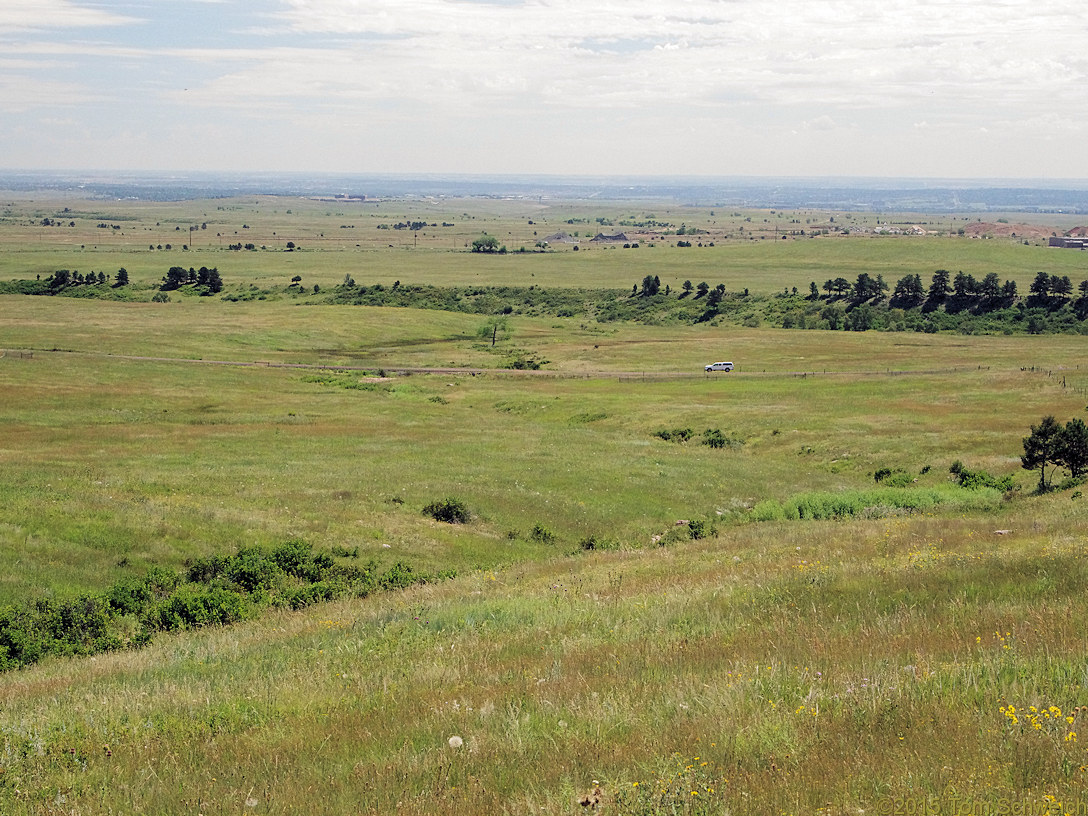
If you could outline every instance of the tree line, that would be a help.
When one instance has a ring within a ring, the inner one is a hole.
[[[46,279],[45,283],[50,291],[54,292],[73,286],[106,285],[110,279],[104,272],[82,274],[77,270],[72,271],[65,269],[56,271]],[[114,277],[114,286],[119,287],[129,285],[129,276],[127,270],[121,267]]]

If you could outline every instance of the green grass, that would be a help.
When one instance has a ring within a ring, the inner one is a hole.
[[[1083,656],[1088,616],[1088,508],[1076,488],[1034,497],[1035,474],[1020,469],[1021,438],[1047,413],[1065,422],[1088,404],[1082,336],[990,337],[596,324],[574,318],[510,317],[511,336],[493,349],[477,336],[482,316],[414,310],[188,298],[162,304],[0,296],[0,350],[0,406],[0,606],[95,593],[157,565],[179,570],[186,560],[300,539],[322,553],[340,547],[383,569],[403,560],[428,573],[457,569],[450,581],[156,638],[151,647],[83,659],[49,658],[32,668],[0,675],[0,809],[3,813],[582,813],[581,798],[598,796],[602,814],[885,812],[892,806],[1048,807],[1053,796],[1071,813],[1088,801]],[[757,288],[834,263],[935,264],[917,246],[964,252],[948,268],[1080,263],[1080,255],[992,241],[868,239],[727,243],[688,258],[747,258],[735,285]],[[549,282],[587,272],[606,282],[690,251],[664,247],[480,259],[463,253],[367,247],[370,275],[407,281],[413,258],[419,278],[462,282],[473,265],[490,285],[521,263]],[[265,201],[211,205],[123,205],[147,226],[237,217],[269,236],[296,207],[303,247],[341,215],[329,204]],[[298,262],[338,283],[345,251],[225,255],[271,280]],[[799,497],[831,504],[861,497],[859,511],[830,520],[751,520],[752,507],[786,508]],[[950,487],[953,460],[1021,485],[1007,498]],[[449,219],[527,232],[505,202],[477,202]],[[40,229],[6,222],[0,276],[23,264]],[[551,360],[543,374],[495,371],[514,348]],[[423,511],[446,498],[465,504],[469,523],[443,524]],[[486,372],[376,376],[381,369],[455,365]],[[131,269],[150,282],[160,258],[134,248]],[[882,468],[914,478],[891,494],[873,479]],[[714,522],[714,535],[692,541],[679,520]],[[744,443],[717,449],[699,443],[706,427]],[[701,366],[718,358],[736,361],[737,372],[707,378]],[[374,219],[422,214],[425,205],[387,205]],[[894,505],[932,496],[954,499],[902,514]],[[694,428],[687,444],[659,439],[657,430]],[[66,266],[56,246],[40,250],[46,265]],[[575,204],[563,213],[590,218],[596,205]]]
[[[716,329],[617,328],[604,337],[539,321],[515,321],[511,343],[541,351],[566,378],[435,375],[376,380],[367,376],[396,358],[426,365],[495,360],[469,333],[473,318],[439,313],[199,302],[174,307],[30,298],[21,320],[6,327],[0,342],[50,348],[58,338],[71,350],[0,359],[8,479],[2,487],[0,547],[21,565],[6,581],[12,597],[88,590],[109,584],[123,558],[131,571],[155,562],[169,564],[244,542],[271,542],[302,535],[318,547],[344,543],[380,557],[417,551],[428,568],[486,566],[554,555],[592,534],[640,547],[679,519],[727,514],[803,492],[868,488],[878,468],[933,469],[921,486],[940,484],[951,461],[1032,482],[1018,467],[1019,438],[1046,412],[1070,417],[1083,407],[1083,397],[1048,372],[1075,363],[1079,338],[957,338],[919,335],[905,348],[895,336],[757,331],[728,332],[728,345],[742,370],[711,378],[696,372],[725,333]],[[456,495],[478,516],[470,530],[433,530],[420,514],[424,505]],[[744,445],[724,449],[664,442],[654,435],[663,427],[718,428]],[[225,366],[193,360],[201,357],[315,364],[348,360],[374,368],[330,373],[265,366]],[[633,371],[643,362],[649,370],[688,370],[687,377],[584,376],[584,371]],[[561,545],[542,549],[526,539],[536,523],[557,531]],[[798,375],[795,370],[812,363],[835,366],[838,373]],[[336,353],[310,347],[337,337],[344,343]],[[1030,359],[1048,371],[1023,371],[1015,364]],[[174,360],[120,358],[125,351]],[[84,353],[97,335],[101,353]],[[452,339],[420,343],[437,332]]]

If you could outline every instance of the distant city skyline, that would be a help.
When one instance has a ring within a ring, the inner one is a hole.
[[[1083,156],[1088,127],[1088,20],[1073,0],[959,0],[778,0],[601,0],[593,5],[567,0],[4,0],[0,17],[0,168],[381,173],[436,173],[1056,179],[1088,177]]]

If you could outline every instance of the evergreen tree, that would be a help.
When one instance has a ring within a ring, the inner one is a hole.
[[[979,287],[981,296],[989,300],[995,300],[999,298],[1001,294],[1001,285],[998,274],[991,272],[984,277]]]
[[[1031,285],[1029,290],[1032,297],[1041,300],[1045,300],[1048,296],[1050,292],[1051,282],[1051,276],[1041,270],[1036,276]]]
[[[1046,466],[1057,463],[1061,449],[1062,425],[1055,420],[1054,415],[1047,415],[1039,424],[1031,426],[1031,435],[1022,439],[1024,453],[1021,457],[1022,468],[1028,470],[1040,469],[1039,493],[1047,489],[1046,474]]]
[[[1056,462],[1067,468],[1072,478],[1080,478],[1088,469],[1088,426],[1080,418],[1074,418],[1068,422],[1061,432],[1059,442],[1059,449]]]
[[[946,299],[951,292],[950,281],[950,273],[948,270],[940,269],[934,272],[928,292],[928,299],[935,302],[940,302]]]
[[[1064,299],[1071,295],[1073,291],[1073,286],[1069,276],[1061,276],[1053,275],[1050,279],[1050,292],[1054,295]]]

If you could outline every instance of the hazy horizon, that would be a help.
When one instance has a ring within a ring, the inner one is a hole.
[[[171,200],[256,195],[327,197],[399,198],[428,197],[450,198],[478,196],[543,200],[668,201],[680,204],[731,207],[934,212],[1021,212],[1088,213],[1088,181],[1038,181],[1032,184],[996,179],[957,180],[825,177],[807,178],[718,176],[598,176],[511,174],[401,174],[270,172],[72,171],[0,170],[0,191],[28,194],[43,192],[81,198]]]
[[[783,0],[772,8],[756,0],[608,0],[592,5],[566,0],[181,0],[165,3],[122,0],[7,0],[0,9],[0,136],[6,166],[50,172],[87,166],[149,172],[319,173],[685,177],[985,179],[1060,182],[1082,165],[1088,127],[1084,15],[1072,0],[1039,0],[1030,6],[975,0],[891,0],[877,6],[863,0]]]

